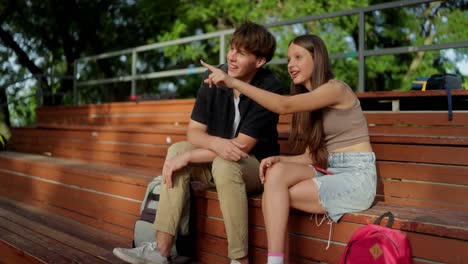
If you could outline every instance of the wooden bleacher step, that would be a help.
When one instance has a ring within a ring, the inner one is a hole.
[[[89,263],[95,264],[118,263],[124,263],[112,255],[112,248],[119,246],[128,246],[127,240],[88,226],[69,219],[52,214],[42,209],[4,198],[0,198],[0,250],[2,253],[2,262],[7,263]]]
[[[80,161],[55,158],[31,154],[7,152],[0,152],[0,162],[4,164],[0,170],[0,192],[2,196],[42,208],[54,213],[71,218],[80,222],[126,238],[130,242],[133,237],[133,226],[139,215],[140,204],[145,192],[147,183],[153,178],[153,174],[137,171],[131,169],[99,164],[91,164]]]

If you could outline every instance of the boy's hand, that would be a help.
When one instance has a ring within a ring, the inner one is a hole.
[[[207,79],[203,80],[205,81],[203,82],[208,84],[211,89],[212,85],[221,86],[229,88],[232,88],[232,84],[234,80],[235,79],[231,77],[226,73],[220,69],[216,67],[206,63],[202,60],[200,60],[200,63],[211,72]]]
[[[226,160],[231,161],[238,161],[243,158],[247,158],[250,156],[242,150],[246,146],[233,140],[221,138],[217,138],[215,142],[213,143],[211,148],[217,155]]]
[[[187,156],[184,152],[184,154],[176,156],[172,158],[165,160],[163,167],[162,174],[162,182],[167,185],[168,189],[173,187],[173,182],[172,180],[175,172],[183,168],[188,165],[188,161]]]

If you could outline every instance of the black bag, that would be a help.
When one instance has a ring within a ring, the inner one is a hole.
[[[427,80],[426,89],[429,90],[444,90],[457,89],[461,89],[462,87],[462,81],[460,76],[453,74],[436,74],[429,76],[431,77]]]
[[[447,94],[448,106],[448,119],[450,122],[453,118],[452,102],[451,93],[451,89],[462,89],[462,81],[460,76],[453,74],[433,74],[427,81],[426,90],[446,90]]]

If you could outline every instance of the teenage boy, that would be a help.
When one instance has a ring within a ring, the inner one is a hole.
[[[167,263],[176,262],[177,258],[170,253],[176,236],[181,226],[181,219],[188,203],[190,192],[190,181],[199,181],[209,185],[214,183],[217,191],[224,220],[228,243],[228,255],[232,263],[248,263],[248,208],[247,193],[258,193],[263,190],[258,175],[259,161],[263,158],[279,154],[279,146],[277,142],[277,129],[278,115],[267,110],[235,90],[221,87],[210,87],[202,81],[192,113],[187,134],[188,142],[177,142],[169,148],[162,174],[163,184],[154,225],[156,232],[156,242],[132,249],[115,248],[113,254],[126,261],[132,263]],[[237,28],[232,36],[226,64],[218,66],[229,75],[263,89],[277,93],[283,93],[282,85],[273,73],[263,67],[273,56],[276,46],[275,38],[265,27],[251,22],[246,22]],[[210,74],[207,70],[204,79]]]

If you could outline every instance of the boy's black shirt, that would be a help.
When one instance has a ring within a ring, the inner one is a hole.
[[[207,126],[207,134],[229,139],[232,138],[233,120],[235,115],[234,102],[233,103],[234,94],[232,89],[224,87],[215,87],[209,88],[208,84],[202,82],[198,92],[196,101],[192,112],[191,119]],[[277,126],[279,117],[278,114],[271,112],[258,104],[249,98],[241,94],[240,96],[239,109],[241,117],[239,125],[235,135],[242,133],[258,140],[253,149],[248,153],[253,155],[259,160],[270,156],[279,155],[279,150]],[[279,94],[283,94],[283,86],[281,83],[271,71],[260,68],[250,83],[252,85]],[[227,64],[219,66],[223,71],[227,72]],[[203,78],[204,81],[211,72],[207,71]]]

